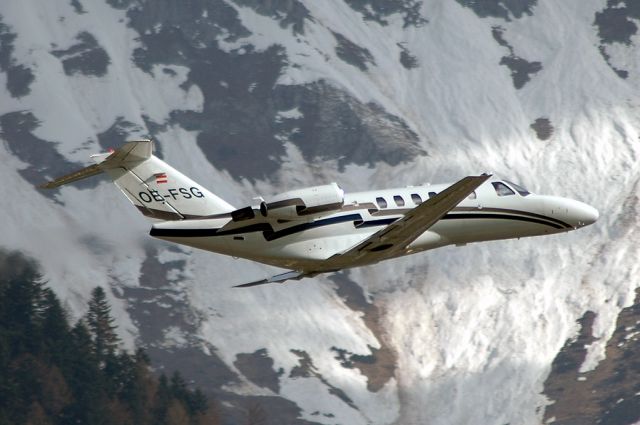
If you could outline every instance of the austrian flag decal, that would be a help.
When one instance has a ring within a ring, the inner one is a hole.
[[[168,179],[166,173],[157,173],[156,175],[155,173],[156,184],[160,184],[167,183],[168,181]]]

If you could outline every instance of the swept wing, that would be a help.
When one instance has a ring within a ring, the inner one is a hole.
[[[402,217],[372,235],[368,238],[342,253],[336,254],[325,261],[323,265],[330,269],[349,267],[353,264],[374,263],[395,256],[423,233],[431,227],[488,179],[490,175],[484,174],[480,176],[470,176],[466,177],[409,211]]]

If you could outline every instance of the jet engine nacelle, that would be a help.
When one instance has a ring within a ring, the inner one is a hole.
[[[259,208],[261,214],[265,217],[275,218],[285,220],[302,220],[311,219],[327,215],[340,209],[344,203],[344,192],[335,182],[327,185],[317,186],[286,192],[275,196],[269,200],[261,203]]]

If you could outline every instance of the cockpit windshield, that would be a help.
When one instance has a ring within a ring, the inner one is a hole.
[[[501,197],[506,196],[515,195],[515,192],[502,182],[493,182],[490,184],[492,184],[495,190],[497,195]]]
[[[505,180],[504,182],[511,186],[514,189],[522,196],[527,196],[531,194],[528,190],[523,187],[519,185]]]

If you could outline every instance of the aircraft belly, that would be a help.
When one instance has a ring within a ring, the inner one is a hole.
[[[231,256],[240,257],[268,264],[284,267],[301,267],[306,268],[335,254],[343,251],[369,236],[372,232],[372,228],[362,229],[355,228],[352,222],[344,222],[321,227],[303,230],[284,236],[270,239],[261,231],[215,236],[190,237],[153,235],[154,237],[176,243]]]
[[[299,260],[308,260],[317,261],[324,260],[335,254],[345,250],[367,237],[372,233],[371,229],[356,229],[351,222],[347,222],[319,228],[306,230],[272,241],[268,242],[269,255]]]
[[[361,237],[354,238],[347,236],[334,236],[332,237],[326,237],[311,239],[299,242],[289,243],[281,247],[280,251],[283,256],[288,258],[304,260],[316,260],[318,261],[327,259],[335,254],[342,252],[362,239]]]
[[[407,251],[411,252],[427,250],[437,248],[446,245],[450,243],[447,238],[442,237],[442,235],[434,231],[428,230],[422,234],[411,243],[407,246]]]

